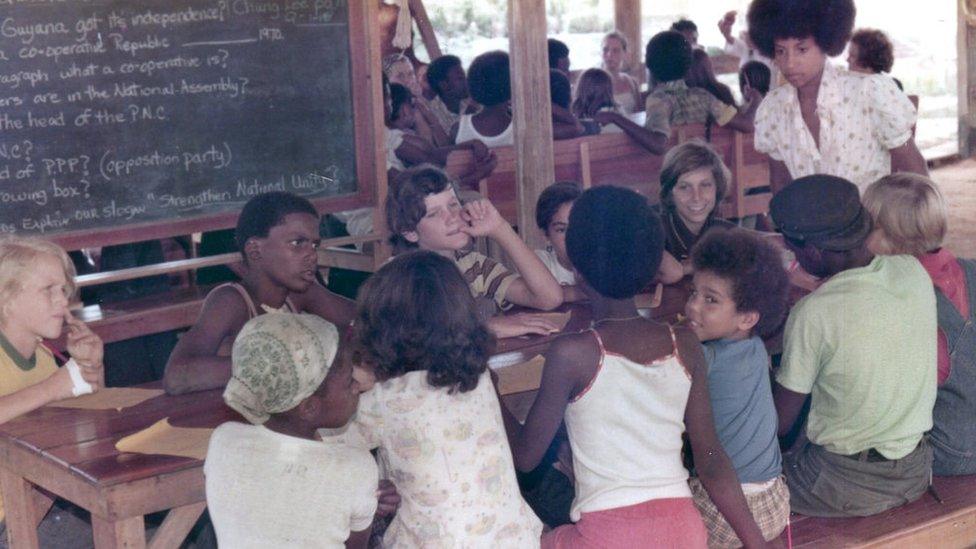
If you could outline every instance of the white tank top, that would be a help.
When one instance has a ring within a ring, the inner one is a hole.
[[[617,105],[620,112],[625,115],[630,115],[636,111],[637,104],[633,94],[629,92],[625,92],[621,93],[617,93],[613,95],[614,101]]]
[[[502,133],[495,136],[485,136],[479,133],[474,127],[472,120],[473,115],[462,115],[459,120],[459,125],[455,143],[461,143],[469,140],[476,139],[480,140],[489,148],[508,146],[513,145],[514,141],[513,132],[513,124],[510,123]]]
[[[688,473],[682,462],[682,434],[685,429],[683,420],[692,380],[678,358],[676,345],[672,354],[648,364],[639,364],[621,355],[606,351],[598,332],[592,330],[601,350],[599,367],[588,387],[567,405],[565,420],[573,455],[576,494],[570,513],[571,520],[578,521],[582,513],[625,507],[654,499],[692,497],[687,484]]]

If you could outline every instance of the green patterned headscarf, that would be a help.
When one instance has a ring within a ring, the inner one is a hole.
[[[334,325],[317,316],[309,314],[270,313],[258,316],[246,323],[235,339],[232,352],[232,376],[223,395],[225,402],[253,424],[264,424],[272,414],[288,411],[313,394],[324,380],[334,360],[338,346],[338,331]]]

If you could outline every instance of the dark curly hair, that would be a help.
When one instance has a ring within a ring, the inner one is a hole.
[[[769,66],[759,61],[753,60],[746,63],[740,68],[739,75],[739,84],[741,93],[745,96],[744,88],[746,83],[759,92],[764,97],[769,92],[771,81],[771,72]]]
[[[511,99],[511,91],[508,54],[502,51],[492,51],[477,56],[470,65],[467,76],[469,92],[473,99],[484,106],[495,106]]]
[[[439,93],[438,85],[446,79],[450,70],[455,67],[463,68],[459,57],[452,55],[444,55],[432,61],[429,65],[426,75],[426,79],[431,89]]]
[[[423,164],[403,171],[393,181],[389,187],[385,207],[387,226],[391,234],[389,240],[394,247],[394,253],[417,248],[417,244],[409,241],[403,237],[403,233],[416,230],[417,225],[426,214],[425,198],[429,195],[440,193],[450,187],[456,188],[454,182],[446,172],[430,164]]]
[[[629,189],[613,186],[599,186],[587,190],[575,202],[571,213],[566,238],[567,253],[576,270],[591,287],[602,295],[614,299],[632,298],[649,284],[658,270],[664,248],[664,236],[661,221],[644,197]]]
[[[827,56],[838,56],[844,49],[852,31],[856,12],[853,0],[752,0],[747,13],[748,32],[757,49],[764,55],[771,58],[775,55],[775,39],[793,38],[798,39],[811,38]]]
[[[660,83],[683,79],[688,71],[692,63],[692,49],[689,43],[679,31],[663,31],[651,38],[647,44],[645,51],[645,63],[654,78],[655,82]]]
[[[570,51],[567,45],[563,42],[557,39],[550,38],[547,40],[548,60],[548,65],[550,69],[556,69],[560,59],[569,57]]]
[[[578,199],[582,193],[580,186],[574,182],[558,182],[543,190],[537,201],[535,214],[537,225],[543,232],[547,232],[552,219],[560,207],[566,203],[571,203]]]
[[[567,76],[561,71],[554,69],[550,69],[549,79],[551,102],[568,110],[572,100],[572,90],[570,82]]]
[[[250,199],[244,206],[238,218],[234,236],[236,244],[246,263],[247,260],[244,250],[247,242],[250,238],[266,238],[273,227],[281,224],[286,216],[293,213],[309,214],[318,218],[318,213],[314,206],[306,199],[291,193],[275,191],[258,195]]]
[[[674,31],[683,32],[685,31],[698,32],[698,28],[696,24],[692,21],[686,18],[682,18],[675,22],[671,25],[670,30]]]
[[[857,63],[861,66],[868,68],[875,73],[885,73],[890,72],[894,61],[893,45],[884,32],[876,29],[859,29],[851,36],[850,43],[857,45],[858,55]]]
[[[480,319],[475,301],[457,266],[448,259],[430,251],[416,251],[395,257],[368,279],[359,292],[354,330],[366,362],[372,365],[379,380],[391,379],[412,371],[427,371],[427,383],[433,387],[448,387],[450,391],[467,392],[477,387],[480,377],[486,370],[488,361],[494,346],[494,337]]]
[[[788,310],[787,302],[789,287],[788,275],[784,269],[780,252],[770,244],[754,233],[743,229],[733,228],[726,230],[708,231],[693,248],[691,258],[696,272],[703,271],[711,273],[729,282],[737,312],[757,312],[760,318],[753,329],[755,334],[763,337],[774,331],[782,322]]]

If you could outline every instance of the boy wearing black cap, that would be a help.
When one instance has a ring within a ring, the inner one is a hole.
[[[804,270],[829,280],[795,305],[786,324],[782,365],[776,377],[774,392],[781,437],[791,430],[808,394],[812,398],[807,426],[808,443],[783,459],[793,512],[817,516],[868,516],[911,501],[924,494],[931,475],[932,452],[922,435],[932,427],[932,410],[936,394],[936,311],[934,293],[921,265],[911,256],[873,256],[864,245],[872,227],[870,216],[861,205],[856,185],[844,179],[823,174],[799,178],[772,199],[771,214]]]

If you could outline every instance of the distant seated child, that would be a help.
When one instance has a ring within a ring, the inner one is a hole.
[[[462,114],[456,124],[452,127],[451,134],[455,143],[476,139],[481,141],[490,148],[510,145],[514,143],[511,108],[511,87],[508,54],[502,51],[493,51],[479,55],[472,61],[467,74],[469,90],[472,98],[484,108],[476,114]]]
[[[770,68],[764,62],[752,60],[742,65],[739,72],[739,82],[740,92],[743,97],[747,97],[750,90],[756,90],[764,98],[769,91],[772,77]]]
[[[343,433],[323,434],[323,438],[369,449],[379,448],[379,457],[404,500],[384,536],[384,547],[454,547],[477,548],[538,547],[542,525],[520,495],[500,410],[486,366],[494,339],[478,316],[476,303],[456,266],[448,259],[432,252],[416,251],[397,256],[376,272],[360,290],[355,330],[367,366],[372,366],[378,381],[371,391],[362,394],[358,414]]]
[[[386,204],[387,222],[396,253],[414,249],[431,250],[451,258],[463,275],[474,297],[491,299],[502,310],[516,305],[548,310],[562,304],[562,289],[541,261],[526,245],[488,200],[482,199],[462,205],[456,193],[454,183],[446,173],[434,166],[420,166],[403,172],[390,186]],[[488,322],[489,327],[499,338],[532,333],[546,334],[557,330],[550,321],[531,315],[494,316]],[[509,271],[504,265],[468,248],[473,238],[486,236],[496,242],[510,259],[519,274]]]
[[[572,88],[568,76],[560,70],[551,69],[549,81],[550,89],[553,135],[554,139],[568,139],[577,137],[583,134],[585,130],[583,126],[570,109],[572,98]]]
[[[868,247],[877,254],[907,254],[915,256],[928,273],[935,288],[938,319],[938,391],[933,414],[933,427],[928,436],[934,451],[933,472],[937,475],[963,475],[976,474],[976,383],[976,260],[957,258],[942,245],[947,229],[947,208],[943,196],[933,182],[926,177],[908,173],[899,173],[884,177],[869,186],[863,196],[864,205],[874,220],[874,230],[868,240]]]
[[[688,325],[703,343],[708,369],[708,385],[716,431],[720,442],[731,460],[749,507],[766,540],[775,539],[786,526],[790,512],[789,491],[782,477],[782,463],[777,434],[777,417],[770,384],[770,360],[761,337],[774,331],[784,319],[787,311],[788,278],[782,264],[779,251],[754,234],[740,228],[724,231],[712,231],[701,239],[693,250],[694,290],[685,307]],[[741,542],[714,505],[698,479],[692,478],[690,484],[695,503],[705,522],[711,548],[740,546]]]
[[[849,181],[828,174],[798,178],[772,198],[770,213],[802,267],[812,275],[829,279],[792,307],[784,332],[784,350],[774,389],[780,436],[791,431],[809,395],[810,407],[805,431],[810,441],[783,458],[792,511],[813,516],[868,516],[912,501],[924,494],[931,478],[932,449],[923,435],[932,428],[932,412],[936,397],[936,301],[929,276],[916,259],[906,256],[874,256],[865,245],[872,228],[871,216],[861,205],[857,187]]]
[[[587,127],[589,123],[597,125],[593,131],[587,128],[587,133],[598,133],[603,132],[610,133],[623,131],[614,123],[601,128],[594,120],[598,113],[606,111],[611,112],[622,112],[615,102],[613,90],[613,80],[609,73],[600,68],[591,68],[582,73],[577,83],[575,97],[571,109],[572,113]]]
[[[207,296],[196,324],[182,336],[169,358],[163,380],[167,393],[176,394],[223,387],[231,377],[231,360],[227,350],[241,328],[247,321],[267,311],[312,312],[344,328],[351,320],[354,308],[352,302],[328,291],[316,281],[319,216],[316,209],[308,200],[286,192],[272,192],[256,196],[246,203],[238,220],[235,237],[245,268],[241,281],[219,285]]]
[[[223,395],[227,405],[240,413],[251,425],[228,421],[216,429],[211,438],[205,465],[207,504],[220,547],[366,547],[377,503],[377,466],[366,450],[315,440],[316,429],[343,427],[355,413],[361,389],[352,376],[352,363],[338,351],[339,337],[336,327],[316,316],[307,314],[273,313],[251,319],[240,331],[233,347],[233,374]]]
[[[558,182],[545,189],[540,195],[536,205],[536,221],[538,226],[546,235],[549,244],[544,250],[535,250],[536,254],[562,287],[564,302],[575,301],[586,298],[576,286],[576,275],[566,253],[565,236],[572,204],[583,192],[575,182]]]

